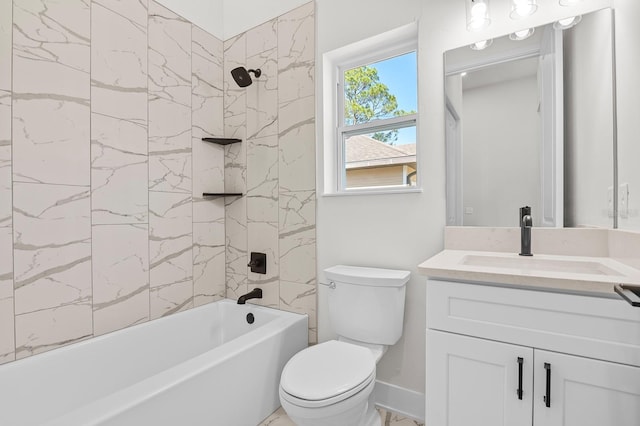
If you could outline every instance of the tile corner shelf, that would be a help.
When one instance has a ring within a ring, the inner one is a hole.
[[[244,195],[241,193],[203,193],[202,196],[205,197],[240,197]]]
[[[241,139],[233,138],[224,138],[208,137],[204,137],[206,138],[202,138],[202,141],[214,143],[221,145],[228,145],[230,144],[242,142],[242,140]]]

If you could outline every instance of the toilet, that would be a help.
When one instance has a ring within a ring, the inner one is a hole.
[[[339,265],[323,270],[329,283],[328,298],[329,316],[338,338],[304,349],[292,357],[284,367],[281,377],[279,392],[281,405],[293,422],[300,426],[381,426],[381,420],[375,408],[373,397],[376,375],[376,365],[389,346],[395,344],[402,335],[406,284],[411,274],[407,271]]]

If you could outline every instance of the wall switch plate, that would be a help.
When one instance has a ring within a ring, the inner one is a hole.
[[[620,218],[629,218],[629,186],[628,182],[623,184],[619,185],[618,196],[618,211]]]
[[[474,212],[474,208],[472,207],[465,207],[464,212],[465,215],[472,215]]]

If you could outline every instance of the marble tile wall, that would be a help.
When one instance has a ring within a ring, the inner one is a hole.
[[[12,43],[12,3],[4,0],[0,5],[0,363],[15,360],[14,313],[12,229],[12,175],[11,162],[12,158],[11,147],[11,118],[12,103],[11,99]]]
[[[224,42],[152,0],[16,0],[0,2],[0,364],[228,297],[234,298],[257,286],[264,288],[265,298],[256,303],[310,315],[310,342],[316,342],[315,238],[314,5],[310,3]],[[263,78],[245,90],[236,86],[228,71],[237,66],[263,69]],[[250,250],[268,253],[268,275],[251,274],[247,268],[247,255]],[[244,142],[223,147],[200,140],[207,136],[239,137]],[[203,198],[202,192],[243,192],[243,197]]]
[[[90,95],[90,43],[91,5],[89,0],[46,1],[13,0],[12,136],[14,305],[15,309],[15,357],[22,358],[92,336],[91,236]]]
[[[91,15],[91,200],[92,204],[93,308],[94,334],[99,335],[149,320],[149,269],[148,230],[149,226],[148,161],[147,77],[148,5],[146,0],[127,4],[116,0],[93,0]]]
[[[193,307],[193,224],[192,191],[191,84],[191,23],[153,1],[149,5],[149,131],[149,236],[151,297],[150,301],[151,317],[156,318]]]
[[[0,2],[0,364],[224,298],[225,294],[225,201],[204,199],[201,193],[224,190],[224,148],[200,141],[203,136],[223,136],[223,44],[217,39],[152,0],[15,0]]]
[[[226,271],[227,297],[234,298],[256,287],[263,288],[263,299],[257,303],[290,311],[309,314],[309,342],[317,342],[316,298],[315,173],[315,32],[314,3],[309,3],[224,42],[224,95],[225,135],[246,139],[243,143],[225,147],[225,190],[245,193],[246,197],[227,200],[226,219]],[[230,76],[230,70],[238,66],[262,69],[262,75],[249,87],[240,89]],[[267,256],[267,275],[252,274],[247,267],[247,254],[252,251],[265,252]]]
[[[194,25],[192,32],[192,66],[191,75],[192,97],[192,130],[193,174],[193,269],[194,305],[197,306],[217,300],[226,296],[225,274],[225,202],[223,198],[205,199],[201,196],[205,192],[223,192],[225,175],[224,166],[225,152],[222,146],[201,141],[202,137],[214,135],[224,135],[223,114],[223,42]]]

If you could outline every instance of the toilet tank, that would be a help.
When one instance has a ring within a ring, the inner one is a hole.
[[[394,345],[402,336],[406,285],[411,275],[408,271],[339,265],[324,270],[325,276],[330,284],[335,284],[335,288],[329,288],[328,301],[330,320],[337,334],[352,339],[367,343],[387,345]]]

